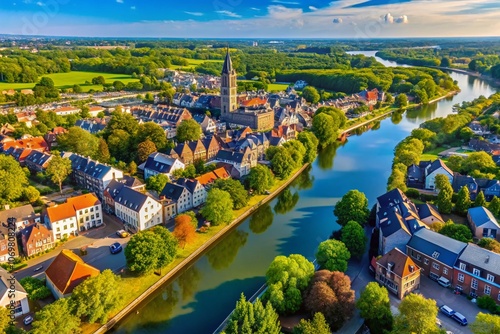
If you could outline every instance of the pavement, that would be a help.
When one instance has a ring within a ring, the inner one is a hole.
[[[116,230],[123,229],[123,225],[116,217],[103,213],[103,218],[104,222],[103,226],[84,232],[80,232],[79,236],[73,237],[68,241],[47,253],[27,261],[28,266],[14,273],[14,276],[19,280],[25,277],[29,276],[41,278],[44,276],[44,272],[53,260],[60,252],[63,249],[71,249],[87,263],[95,267],[100,270],[110,269],[117,273],[127,265],[123,251],[117,254],[111,254],[108,247],[115,242],[119,242],[124,248],[131,237],[121,238],[116,235]],[[83,247],[87,247],[87,255],[81,255],[79,249]],[[34,270],[42,265],[41,270]]]

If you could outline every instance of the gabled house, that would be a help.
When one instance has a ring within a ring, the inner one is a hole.
[[[44,135],[44,139],[47,143],[49,147],[50,151],[51,150],[56,147],[57,147],[57,137],[62,134],[66,133],[67,131],[65,128],[61,127],[56,127]]]
[[[437,222],[444,223],[444,220],[438,211],[436,207],[428,203],[424,203],[416,206],[417,208],[418,214],[422,222],[429,226]]]
[[[64,116],[74,114],[76,114],[80,112],[80,109],[76,107],[66,106],[62,107],[60,107],[54,110],[54,112],[57,114],[55,115]]]
[[[8,224],[10,218],[15,226],[16,233],[18,232],[27,226],[31,224],[38,223],[40,222],[40,214],[35,213],[34,209],[31,204],[18,207],[1,211],[0,212],[0,224]]]
[[[449,180],[451,185],[453,182],[453,176],[454,174],[452,170],[448,167],[446,165],[441,159],[437,159],[429,165],[425,167],[425,189],[435,189],[435,179],[437,175],[445,175]]]
[[[28,296],[25,290],[17,280],[12,274],[7,272],[4,268],[0,267],[0,307],[6,307],[11,313],[16,318],[22,315],[29,313],[30,311],[28,299]]]
[[[498,305],[500,302],[500,255],[480,247],[470,242],[465,248],[456,261],[454,268],[454,283],[456,288],[473,297],[488,295],[492,297]]]
[[[29,137],[31,138],[20,139],[13,141],[9,141],[5,142],[0,145],[0,152],[4,152],[8,150],[8,149],[12,147],[14,148],[18,148],[34,150],[42,152],[45,152],[49,150],[48,144],[46,142],[43,137]]]
[[[196,179],[192,180],[192,179],[181,178],[176,181],[176,184],[180,185],[188,189],[191,194],[191,207],[197,207],[201,205],[206,202],[207,192],[205,187]]]
[[[192,195],[190,191],[184,186],[173,183],[167,183],[166,185],[160,194],[160,200],[167,200],[175,203],[176,208],[176,212],[180,214],[181,213],[190,210],[192,207]]]
[[[475,135],[483,136],[484,135],[489,134],[491,133],[486,126],[483,126],[480,122],[476,121],[472,121],[468,126],[472,131]]]
[[[479,187],[476,181],[473,177],[466,175],[461,175],[457,173],[455,173],[452,185],[454,192],[458,193],[463,186],[467,187],[469,191],[471,200],[475,199],[478,193],[479,189]]]
[[[465,248],[467,244],[448,237],[428,229],[420,229],[414,233],[406,247],[406,254],[410,256],[421,269],[422,274],[424,274],[435,280],[442,276],[449,280],[453,285],[453,269],[456,261]]]
[[[216,125],[213,119],[209,117],[205,114],[194,114],[193,118],[200,126],[203,132],[207,134],[208,133],[215,133],[217,130]]]
[[[145,185],[137,179],[133,177],[128,176],[124,176],[124,178],[119,180],[112,180],[108,185],[104,192],[104,209],[109,213],[115,213],[115,200],[114,200],[116,196],[124,186],[126,186],[132,189],[137,191],[141,191],[145,190]]]
[[[9,261],[9,258],[15,258],[19,255],[18,250],[18,237],[12,237],[12,230],[15,229],[15,218],[7,218],[8,220],[0,222],[0,263],[4,263]]]
[[[481,206],[468,209],[467,217],[469,224],[474,236],[478,239],[481,239],[486,237],[495,239],[500,242],[500,225],[497,221],[491,212],[486,208]]]
[[[138,191],[132,189],[126,186],[124,186],[114,198],[115,204],[115,215],[123,221],[127,228],[135,232],[139,232],[163,223],[163,214],[162,205],[157,201],[151,197]]]
[[[420,283],[420,269],[410,257],[396,247],[376,261],[375,276],[376,281],[393,293],[400,299],[415,290],[419,289]]]
[[[144,170],[144,179],[146,180],[150,177],[159,174],[163,174],[172,179],[172,173],[176,170],[185,168],[185,164],[179,159],[162,153],[156,152],[149,156],[145,163],[141,164],[138,168]]]
[[[25,159],[25,164],[28,169],[33,173],[43,172],[48,166],[50,162],[50,161],[53,157],[51,154],[39,152],[40,151],[31,151]]]
[[[215,161],[230,164],[236,168],[241,176],[244,176],[249,174],[251,168],[256,166],[258,157],[256,153],[253,153],[248,147],[242,152],[236,152],[225,150],[220,150],[217,155]]]
[[[47,286],[51,291],[56,299],[59,299],[70,296],[76,286],[83,282],[86,278],[94,277],[100,274],[99,270],[87,264],[78,256],[70,250],[63,249],[55,258],[48,267],[45,272]]]
[[[54,240],[58,240],[60,239],[69,237],[71,235],[76,235],[78,231],[78,227],[76,215],[74,208],[70,203],[64,203],[47,208],[47,214],[45,217],[45,222],[49,228],[52,232]]]
[[[21,231],[21,238],[24,255],[29,257],[53,248],[55,244],[52,233],[42,224],[34,224],[28,226]]]
[[[196,178],[202,185],[206,187],[210,185],[218,179],[226,179],[230,178],[230,176],[225,169],[221,167],[222,168],[218,168],[213,171],[203,174]]]
[[[500,154],[500,144],[494,144],[484,140],[474,138],[469,141],[469,147],[475,150],[476,151],[483,151],[489,154],[496,155]]]

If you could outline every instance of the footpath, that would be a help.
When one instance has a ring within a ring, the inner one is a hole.
[[[235,228],[250,215],[262,205],[270,201],[295,180],[310,164],[306,164],[296,172],[282,185],[273,191],[270,195],[266,196],[263,200],[251,207],[222,229],[204,244],[181,262],[139,296],[130,303],[106,323],[94,332],[96,334],[106,333],[109,330],[138,306],[143,301],[160,287],[175,278],[183,269],[187,268],[205,253],[205,251],[222,238],[229,232]]]

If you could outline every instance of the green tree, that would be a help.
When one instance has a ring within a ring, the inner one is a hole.
[[[287,314],[296,312],[300,307],[302,303],[302,293],[308,286],[310,281],[314,274],[314,265],[300,254],[292,254],[287,257],[283,256],[277,256],[270,265],[266,273],[266,281],[268,288],[264,294],[263,299],[269,302],[279,314]]]
[[[320,148],[326,147],[337,140],[338,134],[338,127],[335,123],[334,119],[329,115],[325,113],[322,113],[314,116],[312,123],[312,130],[314,134],[318,139]]]
[[[341,241],[330,239],[320,243],[316,252],[316,258],[320,266],[331,271],[337,271],[344,272],[347,270],[348,262],[351,256],[349,251],[345,244]]]
[[[137,171],[137,164],[133,161],[131,161],[128,166],[128,171],[131,176],[132,176],[136,175]]]
[[[125,88],[125,84],[123,82],[119,81],[114,81],[113,84],[113,88],[114,86],[115,90],[120,91],[124,89]]]
[[[141,274],[148,273],[156,269],[159,269],[173,261],[177,253],[178,243],[176,238],[165,228],[161,226],[156,226],[156,227],[134,234],[128,243],[125,249],[125,255],[128,268],[132,271]]]
[[[98,138],[86,131],[76,126],[68,128],[68,132],[62,134],[57,137],[58,149],[62,151],[67,151],[79,154],[83,156],[88,157],[97,158],[97,154],[99,146],[99,142]]]
[[[251,169],[247,177],[246,181],[249,189],[253,190],[257,194],[263,194],[267,190],[271,188],[274,184],[274,177],[270,169],[263,165],[259,164]]]
[[[245,296],[241,294],[240,300],[236,303],[236,307],[230,317],[224,333],[229,334],[259,333],[266,334],[277,334],[281,332],[281,327],[278,319],[278,315],[269,302],[265,307],[258,297],[254,303],[246,300]]]
[[[462,169],[466,172],[471,172],[475,170],[478,170],[483,172],[487,172],[496,168],[496,165],[491,156],[487,153],[483,151],[478,152],[474,152],[468,155],[467,159],[463,162]]]
[[[36,334],[59,333],[57,334],[74,334],[81,333],[80,326],[80,319],[76,316],[72,314],[71,310],[70,299],[68,298],[64,298],[58,300],[51,304],[45,306],[40,311],[36,313],[35,320],[32,325],[33,328],[31,333]]]
[[[229,193],[223,190],[213,188],[208,191],[206,203],[201,212],[204,218],[211,222],[213,225],[217,225],[230,223],[233,217],[233,213],[232,211],[233,205],[233,201]]]
[[[32,186],[29,186],[23,189],[23,196],[28,202],[32,203],[36,202],[39,198],[40,197],[40,193],[37,188],[36,188]]]
[[[461,169],[464,161],[464,158],[460,156],[452,155],[454,156],[449,157],[448,162],[447,160],[446,164],[452,171],[456,172],[460,172]]]
[[[356,257],[360,257],[364,254],[366,247],[367,238],[364,231],[363,227],[358,223],[354,221],[349,221],[342,229],[342,241],[345,245],[349,251],[352,256]]]
[[[33,277],[28,276],[18,281],[26,291],[30,300],[38,300],[46,298],[52,295],[51,291],[46,287],[44,281]]]
[[[240,209],[244,207],[248,204],[248,194],[242,184],[237,180],[229,178],[230,179],[218,179],[213,183],[212,188],[216,188],[228,192],[233,202],[233,206],[232,208],[236,210]]]
[[[451,61],[449,57],[442,57],[441,60],[440,66],[445,67],[450,67],[451,65]]]
[[[399,306],[399,310],[400,314],[396,316],[394,326],[397,333],[401,332],[406,333],[424,334],[431,333],[439,333],[439,330],[436,324],[436,318],[438,313],[438,309],[435,300],[426,298],[419,294],[411,293],[403,299]]]
[[[278,147],[275,152],[271,160],[271,167],[274,174],[278,177],[282,179],[286,179],[292,172],[295,166],[295,162],[292,158],[289,152],[286,148],[282,147]]]
[[[84,118],[89,118],[91,116],[90,113],[90,109],[89,107],[85,105],[86,106],[82,106],[81,109],[80,114],[79,112],[80,117],[86,119]]]
[[[306,154],[306,149],[302,143],[300,141],[296,140],[290,140],[282,145],[288,151],[294,162],[295,167],[297,168],[302,166],[304,162],[303,162],[305,154]]]
[[[118,288],[121,278],[113,273],[111,270],[107,269],[102,272],[97,276],[89,278],[85,280],[75,288],[72,294],[71,299],[76,315],[80,317],[84,317],[90,323],[94,323],[98,321],[103,324],[107,321],[110,312],[121,303],[122,296]]]
[[[403,109],[407,107],[408,103],[408,99],[406,95],[407,94],[402,93],[400,94],[398,94],[395,99],[395,104],[397,108]]]
[[[487,314],[479,312],[476,317],[475,321],[470,325],[471,329],[474,334],[500,334],[500,316],[497,315]]]
[[[177,128],[177,132],[176,137],[178,142],[181,142],[192,141],[200,139],[202,132],[200,125],[193,119],[189,119],[187,120],[183,120],[179,125]]]
[[[455,224],[451,222],[447,222],[439,231],[440,234],[445,235],[451,238],[464,242],[471,242],[472,240],[472,235],[471,231],[468,226],[460,224]]]
[[[19,164],[13,157],[1,154],[0,155],[0,202],[3,203],[16,200],[16,199],[20,198],[23,193],[23,189],[28,185],[28,180],[26,175],[23,170]]]
[[[368,208],[368,201],[365,194],[356,189],[348,191],[336,204],[333,212],[337,219],[337,223],[342,226],[343,226],[352,220],[362,225],[366,224],[370,212]]]
[[[134,151],[132,148],[132,139],[131,135],[124,130],[120,129],[112,131],[107,140],[108,146],[111,156],[117,160],[122,161],[128,162],[132,160]]]
[[[301,132],[300,132],[297,138],[304,146],[306,148],[306,152],[303,159],[303,163],[312,163],[316,157],[317,155],[317,150],[319,142],[314,133],[307,131],[303,131]]]
[[[102,76],[98,76],[93,78],[92,79],[92,84],[95,85],[105,85],[105,78]]]
[[[390,302],[388,292],[386,288],[381,286],[375,282],[370,282],[361,293],[360,297],[356,303],[356,305],[360,312],[361,317],[365,319],[372,334],[382,334],[386,330],[392,330],[392,324],[393,320],[390,306]]]
[[[164,129],[159,125],[155,123],[151,122],[147,122],[140,125],[139,124],[139,128],[136,142],[143,142],[148,139],[154,143],[156,148],[160,151],[166,148],[168,144],[168,141],[166,137]]]
[[[471,205],[470,194],[469,190],[467,186],[463,186],[458,193],[455,207],[455,211],[461,215],[466,215],[468,210],[469,209]]]
[[[324,316],[321,312],[314,313],[314,315],[312,320],[301,319],[299,323],[293,330],[293,334],[329,334],[332,332]]]
[[[108,146],[106,142],[103,138],[99,138],[98,149],[98,150],[95,157],[97,158],[95,159],[102,163],[106,163],[109,162],[110,158],[111,158]]]
[[[71,166],[71,162],[68,158],[64,158],[60,156],[60,155],[57,151],[53,154],[53,158],[50,160],[46,170],[46,174],[51,178],[52,182],[58,185],[60,189],[60,193],[62,194],[62,185],[65,179],[71,174],[72,170]]]
[[[450,183],[448,178],[443,174],[438,174],[435,179],[435,183],[436,187],[439,191],[436,202],[439,212],[447,214],[451,212],[452,206],[452,202],[453,190]]]
[[[147,139],[146,140],[138,144],[137,151],[137,158],[139,163],[146,161],[151,154],[157,152],[157,147],[151,140]]]
[[[480,190],[476,197],[474,201],[473,207],[486,207],[487,205],[487,203],[483,192],[481,191]]]
[[[311,86],[307,86],[303,89],[302,94],[302,96],[307,102],[315,104],[320,101],[320,95],[315,87]]]
[[[492,238],[483,238],[478,242],[478,246],[479,246],[494,252],[500,254],[500,242],[499,242]]]
[[[83,90],[82,89],[80,85],[76,84],[74,84],[72,88],[73,93],[80,94],[78,93],[82,93]]]
[[[488,206],[488,208],[492,213],[493,215],[497,217],[500,213],[500,198],[499,198],[496,196],[494,196],[492,200],[490,202]]]
[[[10,324],[9,325],[10,318],[10,314],[9,310],[5,307],[0,307],[0,333],[6,333],[6,331]]]

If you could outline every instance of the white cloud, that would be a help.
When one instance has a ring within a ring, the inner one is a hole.
[[[116,0],[117,3],[123,4],[124,2],[124,0]]]
[[[130,9],[132,10],[136,10],[136,6],[131,6]]]
[[[405,15],[403,15],[401,16],[396,19],[396,23],[401,23],[405,24],[408,23],[408,17]]]
[[[187,11],[183,12],[189,15],[196,16],[203,16],[204,14],[200,12],[192,12]]]
[[[260,8],[252,7],[249,9],[256,11],[260,11],[261,9]]]
[[[227,10],[219,10],[215,12],[221,15],[234,18],[241,18],[241,15],[235,13]]]
[[[298,5],[301,3],[294,1],[289,1],[275,0],[270,1],[273,3],[283,4],[294,5]]]
[[[269,18],[270,17],[274,19],[281,20],[296,19],[302,17],[303,12],[302,9],[295,9],[289,8],[279,5],[272,5],[268,7]]]
[[[39,1],[35,4],[41,7],[45,6],[45,4],[43,2]]]
[[[334,18],[333,21],[333,23],[338,24],[339,24],[343,22],[343,19],[341,18]]]
[[[387,14],[383,16],[384,21],[387,23],[393,23],[394,21],[394,17],[389,13],[387,13]]]
[[[319,9],[317,7],[313,6],[309,6],[308,8],[312,11],[316,11]]]

